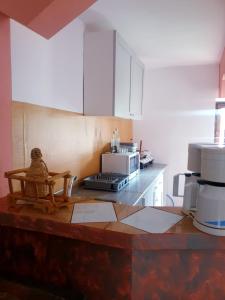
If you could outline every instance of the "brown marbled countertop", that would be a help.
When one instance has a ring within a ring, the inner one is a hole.
[[[19,207],[15,210],[9,209],[6,198],[0,198],[0,226],[14,227],[20,229],[34,231],[88,242],[96,244],[125,249],[154,250],[176,250],[194,250],[225,249],[225,237],[218,237],[209,235],[201,232],[192,225],[192,219],[189,217],[185,217],[179,222],[169,229],[166,233],[160,234],[151,234],[120,222],[121,219],[143,208],[140,206],[131,206],[119,204],[113,204],[114,206],[118,221],[114,222],[75,224],[70,224],[73,207],[60,209],[57,213],[50,215],[45,214],[38,210],[30,207]],[[181,214],[180,208],[161,207],[160,209],[176,213]],[[93,202],[97,202],[89,199],[85,200],[77,197],[75,201],[84,203]]]

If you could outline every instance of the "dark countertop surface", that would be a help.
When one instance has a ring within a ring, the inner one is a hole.
[[[147,190],[154,182],[161,173],[165,170],[166,166],[165,164],[153,163],[153,164],[144,169],[140,170],[140,174],[133,178],[125,188],[118,192],[112,192],[97,190],[92,190],[84,189],[82,185],[74,187],[72,194],[76,196],[87,198],[92,198],[100,200],[109,201],[130,205],[136,205],[140,199]]]

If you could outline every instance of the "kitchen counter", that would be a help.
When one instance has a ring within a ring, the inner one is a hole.
[[[190,217],[186,217],[163,234],[151,234],[118,222],[123,218],[142,208],[143,207],[113,204],[119,221],[114,222],[79,224],[70,224],[73,207],[62,209],[53,215],[46,215],[29,207],[11,211],[8,207],[6,199],[0,199],[0,274],[13,274],[19,278],[28,278],[33,281],[67,289],[75,288],[86,294],[88,300],[130,299],[134,300],[149,299],[180,299],[184,300],[193,299],[221,300],[225,298],[225,288],[224,284],[225,270],[225,238],[212,236],[201,232],[194,228]],[[162,209],[180,214],[180,208],[167,208]],[[76,202],[94,202],[89,199],[76,198]]]
[[[125,204],[130,205],[137,205],[140,200],[144,194],[154,182],[159,175],[165,170],[166,166],[165,164],[154,163],[148,167],[144,169],[140,170],[140,174],[133,178],[125,188],[118,192],[112,192],[97,190],[90,190],[86,189],[82,186],[76,186],[73,190],[73,195],[74,195],[86,198],[92,198],[100,200],[108,201]]]

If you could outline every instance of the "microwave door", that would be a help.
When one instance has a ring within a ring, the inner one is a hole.
[[[130,174],[136,171],[136,169],[137,171],[139,167],[138,164],[138,156],[134,156],[130,158]]]

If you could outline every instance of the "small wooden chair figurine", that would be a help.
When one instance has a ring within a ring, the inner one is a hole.
[[[5,173],[5,177],[8,178],[9,189],[10,193],[8,195],[9,202],[11,207],[14,207],[19,204],[25,205],[30,204],[37,208],[41,208],[44,212],[51,213],[55,212],[58,208],[68,206],[74,203],[74,201],[70,199],[73,182],[77,177],[70,175],[70,171],[66,171],[62,173],[49,172],[47,167],[45,163],[42,159],[41,149],[37,148],[33,148],[31,152],[31,164],[29,168],[26,168],[9,171]],[[56,181],[63,178],[64,179],[63,186],[63,192],[59,194],[54,194],[54,188]],[[13,186],[12,180],[16,180],[20,181],[20,186],[21,190],[15,192]]]

